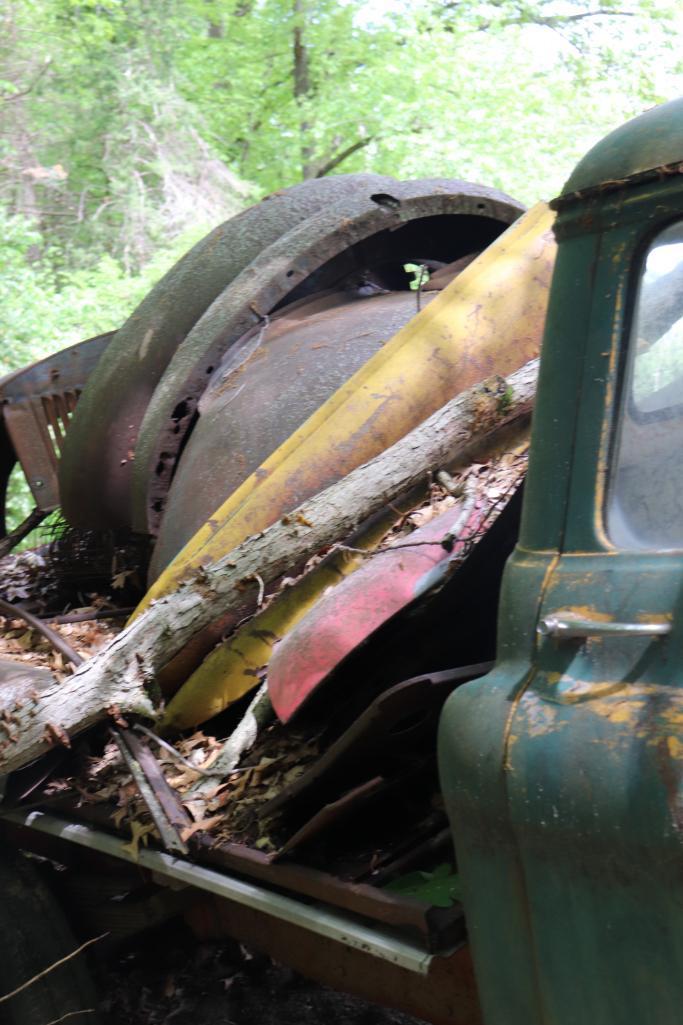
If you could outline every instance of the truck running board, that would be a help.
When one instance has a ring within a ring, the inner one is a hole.
[[[266,888],[155,850],[141,847],[135,859],[124,840],[83,824],[68,823],[55,816],[37,811],[7,811],[0,816],[7,822],[20,827],[26,827],[141,866],[162,876],[265,913],[279,920],[304,928],[308,931],[420,975],[427,975],[434,957],[423,948],[402,938],[368,926],[335,911],[299,901]]]

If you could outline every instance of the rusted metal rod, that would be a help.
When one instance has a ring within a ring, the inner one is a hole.
[[[135,607],[126,607],[128,608],[98,610],[91,612],[69,613],[47,617],[45,621],[60,624],[87,622],[106,619],[127,618],[133,613]]]
[[[39,633],[75,667],[81,666],[85,660],[59,633],[51,629],[47,624],[20,605],[11,603],[0,597],[0,613],[7,618],[20,618]]]
[[[149,762],[143,767],[142,760],[142,752],[134,735],[129,731],[113,731],[113,736],[123,760],[131,773],[140,794],[158,831],[163,844],[167,850],[187,854],[189,849],[180,837],[176,824],[181,821],[179,808],[170,796],[171,791],[162,775],[160,770],[154,773],[154,778],[150,778]],[[169,815],[169,808],[174,808],[174,822]],[[163,788],[160,784],[160,776],[163,781]],[[190,823],[188,819],[183,825]]]

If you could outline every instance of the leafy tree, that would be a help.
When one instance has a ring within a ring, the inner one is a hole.
[[[269,191],[304,178],[369,168],[399,175],[441,174],[477,177],[531,200],[555,187],[587,144],[617,122],[666,97],[680,70],[671,27],[682,20],[674,0],[633,0],[626,10],[615,0],[488,0],[417,0],[392,9],[354,0],[70,0],[8,0],[0,17],[0,202],[33,221],[65,267],[89,264],[105,251],[121,259],[129,272],[141,267],[156,250],[198,222],[214,225],[252,197],[240,180],[252,181],[258,191]]]
[[[410,4],[394,12],[382,11],[372,18],[365,3],[325,0],[264,0],[259,4],[232,0],[195,0],[193,9],[203,33],[188,33],[176,56],[182,91],[201,107],[224,158],[245,177],[268,189],[321,174],[370,168],[396,174],[474,174],[517,191],[530,200],[555,187],[586,146],[613,125],[668,96],[678,64],[670,25],[682,17],[673,3],[652,6],[645,0],[626,12],[613,3],[501,0],[486,4],[464,0]],[[521,132],[522,160],[512,140]]]
[[[159,248],[199,221],[209,226],[239,210],[250,194],[203,137],[201,113],[175,89],[169,61],[173,35],[173,4],[165,0],[148,5],[144,0],[47,0],[39,5],[27,0],[17,0],[1,17],[12,78],[5,81],[4,100],[0,105],[0,194],[9,210],[34,220],[67,267],[87,263],[105,251],[120,257],[129,272],[138,268]]]
[[[680,89],[680,63],[674,44],[681,14],[672,0],[631,0],[627,10],[616,0],[407,0],[391,9],[380,0],[225,0],[7,0],[0,15],[0,203],[4,234],[0,249],[4,273],[2,323],[6,365],[121,322],[154,272],[175,256],[188,230],[196,237],[260,194],[308,177],[367,169],[407,177],[440,175],[469,178],[497,186],[528,202],[557,191],[576,159],[609,128]]]

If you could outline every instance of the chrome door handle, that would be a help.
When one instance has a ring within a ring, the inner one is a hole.
[[[632,623],[593,619],[573,612],[561,610],[541,618],[537,626],[537,633],[542,636],[564,639],[598,637],[655,637],[668,635],[671,630],[671,622],[636,622]]]

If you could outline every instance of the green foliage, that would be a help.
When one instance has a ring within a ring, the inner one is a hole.
[[[5,507],[6,524],[8,529],[12,529],[22,522],[33,508],[34,503],[28,485],[19,465],[17,464],[11,473],[7,488]]]
[[[613,126],[681,89],[681,68],[676,43],[683,16],[675,0],[636,0],[627,8],[613,0],[596,5],[586,0],[457,0],[412,0],[394,5],[351,0],[50,0],[9,0],[0,14],[0,202],[37,222],[47,245],[57,244],[66,266],[88,265],[105,251],[122,260],[127,270],[139,268],[162,246],[199,221],[213,225],[252,198],[241,179],[265,193],[309,176],[368,169],[404,176],[444,175],[473,178],[499,186],[529,202],[555,191],[585,148]]]
[[[55,261],[61,265],[61,253],[51,249],[41,258],[32,258],[36,250],[40,252],[41,237],[35,227],[19,216],[8,216],[0,207],[0,230],[2,237],[0,287],[0,335],[4,341],[0,353],[0,377],[34,360],[91,336],[119,327],[153,285],[180,256],[205,233],[204,225],[186,232],[170,246],[165,247],[136,274],[126,273],[122,263],[106,253],[90,266],[56,270]]]
[[[183,95],[198,102],[226,160],[244,177],[270,190],[300,179],[303,165],[310,176],[333,164],[334,172],[367,169],[405,176],[444,175],[471,178],[498,186],[529,202],[557,191],[581,153],[610,128],[676,91],[679,62],[671,24],[680,23],[681,13],[673,3],[633,5],[627,15],[612,2],[596,6],[574,0],[561,5],[543,0],[521,4],[511,0],[486,4],[471,2],[411,3],[389,12],[383,4],[374,18],[368,4],[278,0],[222,3],[194,0],[196,15],[214,19],[216,31],[201,38],[187,34],[176,55]],[[305,96],[296,96],[292,81],[294,9],[303,9],[308,86]]]
[[[403,265],[403,269],[412,276],[409,282],[409,286],[410,290],[416,291],[429,281],[430,275],[428,268],[424,264],[407,263]]]
[[[0,376],[32,359],[36,346],[36,333],[40,334],[40,308],[43,304],[45,289],[50,283],[50,274],[41,263],[30,263],[31,253],[39,249],[42,240],[39,232],[21,217],[10,217],[0,207],[0,233],[3,241],[0,251],[0,327],[3,341],[0,357]]]
[[[499,396],[498,398],[497,405],[498,412],[501,416],[506,414],[511,405],[513,397],[513,392],[511,387],[507,385]]]
[[[95,3],[69,0],[16,0],[0,13],[0,59],[6,69],[5,102],[0,104],[0,198],[9,210],[37,222],[45,243],[58,247],[62,267],[84,266],[108,252],[122,261],[128,272],[141,268],[156,252],[198,222],[210,226],[234,213],[246,203],[249,193],[203,135],[203,118],[196,106],[182,98],[175,85],[170,56],[181,26],[175,19],[176,0],[109,0]]]
[[[402,896],[415,898],[437,907],[450,907],[457,900],[461,899],[461,887],[459,875],[454,871],[454,867],[448,863],[442,863],[430,871],[414,871],[402,876],[386,885],[386,889]]]
[[[56,271],[53,263],[62,263],[61,254],[52,250],[39,259],[42,239],[36,228],[20,216],[9,216],[0,206],[0,232],[3,242],[0,252],[0,334],[3,342],[0,352],[0,377],[33,361],[89,337],[119,327],[155,283],[206,231],[202,224],[176,239],[173,245],[162,249],[138,274],[127,274],[120,262],[105,253],[92,266]],[[28,514],[33,503],[20,468],[16,466],[10,481],[7,500],[7,517],[10,525],[15,526]]]
[[[675,44],[682,15],[673,0],[635,0],[627,11],[613,0],[596,5],[584,0],[457,0],[404,0],[394,5],[353,0],[53,0],[8,0],[0,13],[0,271],[0,329],[4,333],[0,372],[64,345],[119,325],[151,284],[189,243],[258,195],[312,175],[370,170],[406,177],[435,176],[464,177],[497,186],[528,203],[556,192],[580,155],[610,128],[680,89],[680,64]]]

